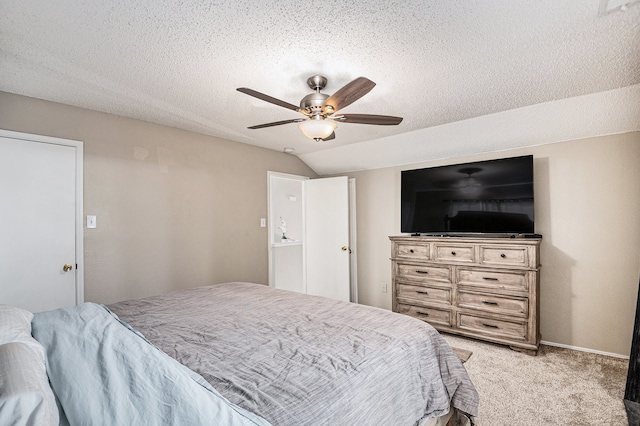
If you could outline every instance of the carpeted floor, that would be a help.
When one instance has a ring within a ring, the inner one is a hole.
[[[444,334],[444,338],[453,347],[474,353],[464,364],[480,395],[479,415],[475,420],[476,426],[536,426],[547,425],[594,426],[628,426],[623,402],[628,360],[543,345],[536,357],[514,351],[505,346]]]

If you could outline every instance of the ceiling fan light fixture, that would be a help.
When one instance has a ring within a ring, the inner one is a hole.
[[[334,131],[337,127],[337,123],[335,121],[327,119],[316,119],[312,118],[307,120],[306,120],[299,123],[298,126],[305,136],[309,138],[317,140],[326,138],[330,136]]]

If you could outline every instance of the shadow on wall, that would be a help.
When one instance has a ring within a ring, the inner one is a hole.
[[[540,326],[541,340],[549,342],[571,342],[573,337],[572,332],[573,328],[573,301],[575,297],[572,286],[572,271],[577,261],[553,245],[552,239],[543,237],[541,248],[540,289],[539,293],[540,313]],[[553,279],[546,278],[553,277]]]
[[[539,303],[540,309],[539,313],[541,340],[552,342],[571,342],[573,337],[573,303],[574,297],[572,285],[572,271],[577,262],[553,244],[553,230],[551,215],[549,157],[534,157],[534,164],[535,232],[543,235],[540,249],[541,257]]]

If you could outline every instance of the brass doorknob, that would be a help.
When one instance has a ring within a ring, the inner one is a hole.
[[[346,246],[342,246],[341,250],[343,251],[347,251],[348,250],[350,254],[352,252],[350,248]]]
[[[72,269],[72,265],[70,264],[66,264],[63,266],[63,270],[66,272],[70,271]]]

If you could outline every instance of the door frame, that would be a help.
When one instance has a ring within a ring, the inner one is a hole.
[[[267,200],[268,204],[267,223],[268,262],[268,285],[275,288],[274,252],[275,246],[272,238],[274,230],[273,218],[272,189],[272,179],[285,179],[300,182],[302,195],[302,216],[304,217],[305,213],[303,199],[304,201],[304,187],[303,182],[310,179],[309,177],[290,174],[286,173],[271,171],[267,171]],[[302,289],[306,294],[306,274],[303,269],[302,284]],[[303,264],[307,261],[304,248],[302,251],[302,260]],[[303,224],[302,235],[304,235],[304,219],[302,219]],[[304,238],[301,245],[305,244]]]
[[[349,236],[350,240],[349,243],[350,265],[350,290],[351,302],[358,303],[358,291],[357,268],[357,237],[356,204],[356,178],[348,178],[349,200]]]
[[[83,244],[83,231],[84,227],[83,216],[83,142],[79,141],[54,137],[19,132],[0,129],[0,137],[10,138],[32,142],[52,144],[71,147],[75,148],[75,172],[76,176],[75,195],[75,261],[76,265],[75,270],[75,285],[76,305],[80,304],[84,302],[84,267]]]
[[[357,244],[356,195],[356,178],[348,178],[349,236],[350,301],[358,304],[357,256]],[[300,182],[302,189],[302,197],[305,198],[305,189],[304,182],[313,179],[306,176],[296,175],[272,171],[267,171],[267,191],[268,213],[267,224],[268,266],[268,282],[270,287],[275,287],[274,254],[273,256],[274,245],[272,240],[273,226],[273,214],[271,194],[271,184],[272,178],[287,179]],[[302,287],[305,293],[307,285],[306,268],[303,270]],[[303,246],[303,264],[306,264],[306,251]],[[305,207],[303,202],[302,213],[306,217]],[[303,235],[307,233],[303,228]],[[321,179],[324,177],[319,177],[316,179]],[[307,241],[303,241],[304,246]]]

